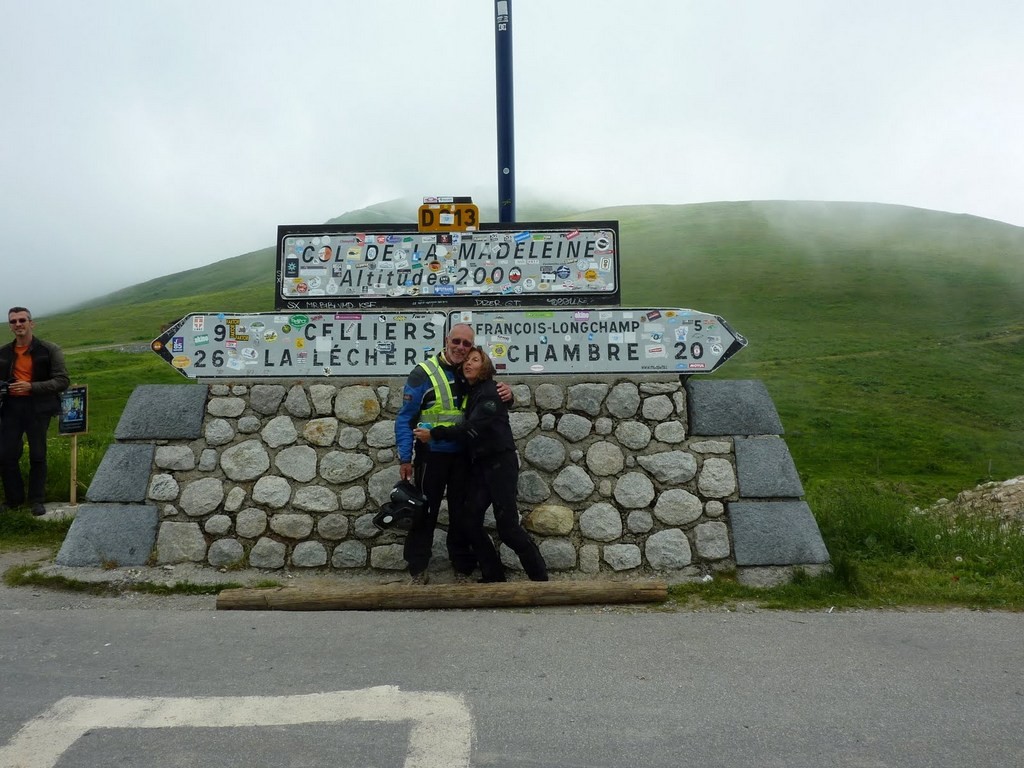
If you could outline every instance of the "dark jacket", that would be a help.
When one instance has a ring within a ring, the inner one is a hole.
[[[36,412],[42,414],[56,414],[60,408],[60,393],[67,389],[70,382],[62,350],[55,344],[34,336],[29,348],[33,366],[31,398]],[[13,382],[14,341],[0,348],[0,381]]]
[[[507,407],[498,395],[495,382],[491,379],[470,385],[465,408],[465,419],[461,424],[445,427],[435,427],[430,430],[431,440],[455,440],[468,444],[471,456],[474,460],[508,451],[516,451],[516,446],[510,425]]]

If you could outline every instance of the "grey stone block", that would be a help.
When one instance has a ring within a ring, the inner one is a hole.
[[[715,380],[691,379],[686,383],[689,427],[691,436],[748,435],[780,435],[784,433],[780,418],[769,394],[760,380]]]
[[[752,438],[735,438],[736,464],[740,496],[750,498],[798,498],[803,496],[802,484],[785,441],[777,436]]]
[[[145,502],[156,446],[146,443],[141,444],[113,444],[109,446],[95,474],[86,495],[87,500],[91,502],[103,502],[140,503]]]
[[[728,504],[737,566],[753,566],[815,564],[829,562],[829,555],[816,522],[806,502],[798,501],[769,501],[765,502],[733,502]]]
[[[207,385],[139,385],[131,394],[113,436],[119,440],[170,439],[194,439],[200,437],[208,391]]]
[[[158,524],[158,508],[152,505],[86,504],[79,509],[56,559],[57,565],[74,567],[101,566],[111,563],[121,566],[141,566],[147,563],[155,543]]]

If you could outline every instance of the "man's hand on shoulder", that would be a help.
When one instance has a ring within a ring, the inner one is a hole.
[[[513,394],[511,389],[507,383],[503,382],[496,382],[496,390],[501,400],[507,404],[512,402],[513,398]]]

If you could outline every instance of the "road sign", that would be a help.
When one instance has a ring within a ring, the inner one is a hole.
[[[478,229],[480,225],[480,216],[478,207],[472,203],[426,203],[420,206],[418,213],[418,228],[420,232],[457,232],[472,231]]]
[[[529,306],[560,307],[616,305],[620,299],[618,222],[488,224],[473,232],[419,232],[414,225],[345,225],[281,226],[278,230],[278,248],[276,309],[293,311],[369,310],[393,307],[427,308]]]
[[[442,346],[447,315],[403,312],[347,313],[298,313],[191,314],[181,319],[151,343],[152,349],[187,378],[228,378],[273,377],[303,378],[338,376],[405,376],[415,364],[440,350]]]
[[[490,355],[498,372],[506,374],[652,373],[709,374],[747,344],[746,339],[736,332],[719,316],[691,309],[673,308],[588,308],[575,310],[509,310],[452,312],[452,322],[466,322],[474,329],[476,340]]]
[[[719,316],[690,309],[666,308],[586,308],[571,310],[462,310],[449,313],[374,312],[366,313],[325,313],[189,314],[151,343],[154,351],[186,377],[195,379],[281,377],[288,378],[406,376],[416,363],[441,350],[447,327],[461,321],[473,326],[477,342],[487,350],[501,374],[658,373],[703,374],[712,372],[748,343]]]

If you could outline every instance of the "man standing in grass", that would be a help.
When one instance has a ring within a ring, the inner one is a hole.
[[[12,307],[8,314],[14,341],[0,348],[0,379],[6,389],[0,408],[0,479],[3,485],[6,503],[0,503],[0,513],[22,505],[27,499],[19,464],[25,436],[29,447],[29,478],[27,498],[32,514],[38,516],[45,514],[45,501],[47,433],[52,416],[60,410],[59,394],[69,387],[69,379],[62,350],[57,345],[35,337],[31,312],[24,307]]]

